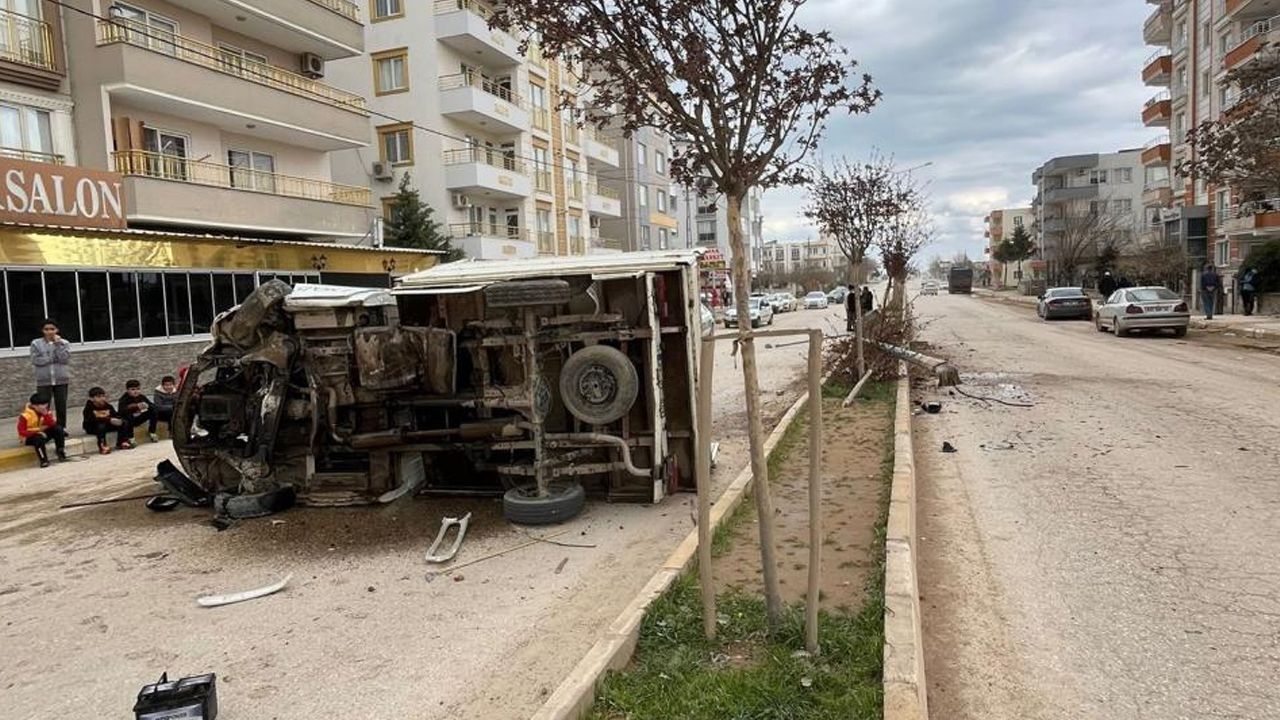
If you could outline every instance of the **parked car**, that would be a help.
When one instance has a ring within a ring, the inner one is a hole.
[[[804,309],[826,309],[829,305],[828,297],[820,291],[814,291],[807,294],[804,298]]]
[[[1087,320],[1092,318],[1092,301],[1081,288],[1066,287],[1062,288],[1050,288],[1040,295],[1037,307],[1037,315],[1046,321],[1059,318],[1083,319]]]
[[[749,298],[748,302],[750,317],[750,326],[754,328],[773,324],[774,312],[769,302],[763,299]],[[738,323],[737,307],[731,306],[726,311],[724,317],[724,324],[726,328],[737,327]]]
[[[939,283],[933,280],[926,280],[922,285],[921,295],[938,295],[939,291]]]
[[[843,305],[846,301],[849,292],[847,286],[838,286],[827,293],[827,297],[829,304],[836,305]]]
[[[505,516],[519,523],[557,523],[578,514],[588,493],[613,501],[657,502],[672,489],[692,489],[696,442],[696,372],[701,320],[690,301],[698,288],[698,255],[681,251],[449,264],[401,278],[392,291],[267,282],[212,323],[212,342],[190,365],[180,384],[172,421],[173,449],[189,477],[187,485],[212,496],[216,513],[247,518],[293,504],[325,506],[388,503],[411,493],[502,496]]]
[[[1187,331],[1190,315],[1188,305],[1178,293],[1163,287],[1138,287],[1118,290],[1097,307],[1093,315],[1096,329],[1100,332],[1112,331],[1119,338],[1138,330],[1172,330],[1176,337],[1184,337]]]
[[[797,310],[799,306],[799,301],[793,293],[789,292],[780,292],[771,296],[771,304],[775,312],[791,312]]]

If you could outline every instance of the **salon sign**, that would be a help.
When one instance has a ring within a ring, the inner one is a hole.
[[[123,180],[120,174],[83,168],[0,157],[0,223],[36,224],[88,228],[121,229],[126,228]]]

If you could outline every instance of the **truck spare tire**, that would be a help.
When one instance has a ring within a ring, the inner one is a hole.
[[[606,425],[624,417],[634,405],[639,393],[639,378],[635,366],[625,354],[611,346],[597,345],[579,350],[566,361],[560,373],[560,394],[565,407],[579,420],[592,425]]]
[[[536,484],[525,485],[514,488],[506,492],[503,498],[504,517],[512,523],[532,525],[545,525],[567,521],[580,513],[585,503],[585,491],[578,482],[554,481],[548,484],[548,495],[539,498]]]
[[[490,307],[505,308],[547,305],[558,305],[568,303],[572,295],[569,283],[563,280],[530,280],[528,281],[510,281],[495,283],[484,288],[485,303]]]

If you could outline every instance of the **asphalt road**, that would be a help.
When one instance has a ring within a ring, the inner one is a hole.
[[[1122,339],[1100,334],[1085,322],[1041,322],[1030,312],[973,298],[944,295],[917,299],[916,310],[927,324],[922,336],[967,373],[965,391],[1035,406],[1024,409],[942,393],[943,414],[916,416],[917,458],[921,474],[919,529],[928,679],[932,717],[944,720],[1280,718],[1280,413],[1280,359],[1273,354],[1155,337]],[[952,442],[958,453],[941,453],[942,441]]]
[[[593,547],[568,547],[539,543],[428,581],[423,556],[443,517],[475,513],[459,564],[530,541],[526,532],[502,522],[499,502],[415,498],[379,508],[301,509],[216,532],[200,510],[153,514],[135,502],[59,512],[59,504],[152,491],[153,467],[171,451],[166,443],[80,462],[0,476],[0,718],[127,717],[138,689],[166,671],[173,677],[217,672],[222,716],[230,718],[516,718],[531,715],[693,526],[693,496],[684,493],[654,506],[592,502],[555,540]],[[718,344],[714,398],[715,427],[723,446],[714,480],[721,489],[747,464],[741,379],[731,342]],[[775,421],[796,398],[807,352],[803,345],[759,350],[766,420]],[[206,610],[195,605],[196,596],[263,586],[291,572],[290,587],[277,595],[234,606]],[[838,310],[779,314],[775,327],[838,327]]]

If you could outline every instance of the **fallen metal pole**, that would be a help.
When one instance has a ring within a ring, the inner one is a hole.
[[[696,413],[698,441],[696,471],[698,550],[699,575],[703,614],[704,633],[707,639],[715,639],[717,632],[716,611],[716,598],[712,563],[711,492],[711,394],[715,355],[715,342],[711,340],[701,344],[701,350]]]
[[[959,372],[947,361],[883,342],[867,340],[873,345],[884,352],[898,359],[925,369],[933,373],[942,387],[953,386],[961,384]]]
[[[842,407],[848,407],[852,405],[857,396],[871,376],[872,372],[868,369],[842,402]]]
[[[821,463],[821,449],[823,428],[821,367],[822,357],[822,331],[811,332],[808,363],[809,447],[809,561],[805,616],[805,648],[812,656],[819,653],[819,637],[818,626],[819,616],[822,532],[821,527],[822,500]]]

